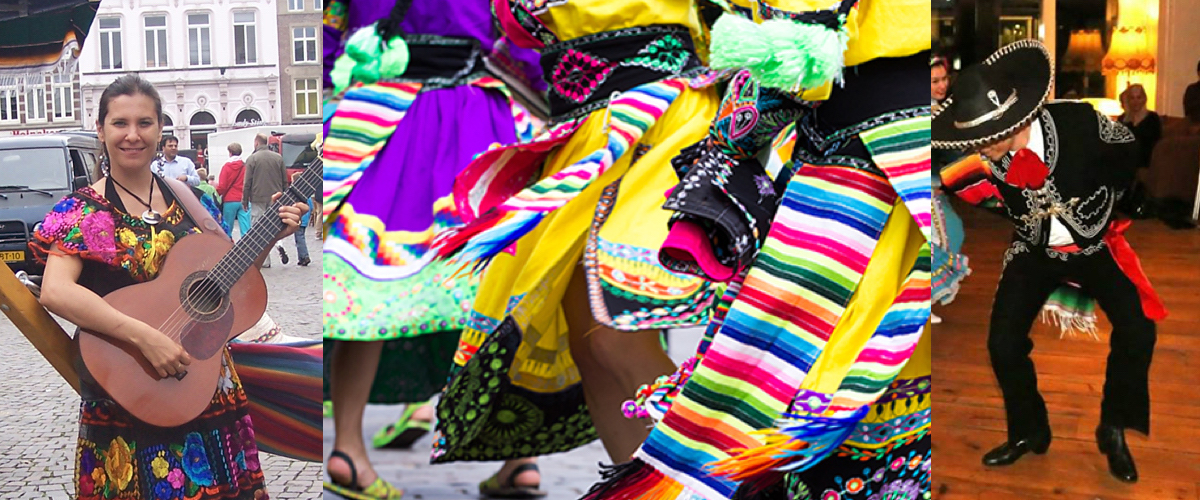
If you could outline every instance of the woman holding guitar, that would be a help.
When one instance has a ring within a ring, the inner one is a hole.
[[[122,288],[157,278],[170,251],[181,238],[207,231],[221,211],[210,203],[185,198],[199,195],[152,174],[149,167],[162,131],[162,102],[152,84],[133,74],[118,78],[101,94],[96,131],[105,151],[104,178],[63,198],[37,229],[30,249],[46,266],[40,303],[57,315],[140,356],[144,370],[164,380],[171,376],[182,381],[189,370],[214,357],[220,361],[217,389],[200,415],[181,425],[157,426],[135,416],[110,396],[113,378],[102,386],[84,364],[78,361],[82,398],[76,478],[77,498],[165,499],[185,497],[207,499],[267,499],[246,397],[225,347],[218,348],[216,355],[194,357],[161,327],[127,315],[101,297]],[[295,232],[307,205],[293,204],[278,209],[283,228],[275,237],[276,241]],[[256,270],[266,256],[265,251],[257,258]],[[150,411],[168,413],[170,408],[154,408]],[[181,263],[174,259],[167,268]]]

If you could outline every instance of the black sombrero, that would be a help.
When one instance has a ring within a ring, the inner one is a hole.
[[[1034,40],[1021,40],[1002,48],[981,63],[965,68],[951,88],[950,96],[933,116],[932,127],[932,147],[942,149],[968,149],[984,145],[1003,138],[1031,122],[1048,97],[1054,79],[1049,53],[1041,42]]]

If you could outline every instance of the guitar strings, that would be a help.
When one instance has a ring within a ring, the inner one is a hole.
[[[205,282],[197,289],[187,295],[187,300],[193,304],[198,300],[219,299],[222,294],[219,282],[223,278],[229,277],[218,270],[222,262],[218,262],[217,266],[210,270]],[[173,340],[179,341],[184,329],[192,318],[190,314],[184,309],[185,303],[181,303],[157,329]],[[257,255],[249,256],[249,252],[242,248],[230,253],[231,259],[226,262],[235,263],[240,267],[246,264],[245,259],[251,259],[250,264]],[[252,229],[246,238],[253,238],[264,231]],[[277,212],[282,203],[272,204],[273,212]],[[266,227],[261,223],[258,227]]]
[[[157,329],[173,340],[179,341],[187,324],[192,318],[181,303]],[[195,303],[195,298],[214,299],[220,300],[221,290],[217,280],[208,279],[206,284],[189,296],[193,298],[192,303]],[[254,259],[257,255],[249,255],[249,252],[240,252],[236,250],[230,253],[230,261],[239,267],[253,263]],[[269,231],[273,228],[265,228],[266,224],[257,224],[246,237],[254,239],[265,231]],[[272,204],[268,213],[277,213],[279,208],[285,204],[285,200],[282,196],[281,199]],[[308,178],[302,177],[293,184],[311,188],[315,192],[315,180],[312,182],[313,186],[308,186]],[[217,269],[221,262],[210,271],[209,278],[216,274],[218,278],[229,278],[228,274],[223,276]],[[319,169],[319,159],[307,168]],[[281,221],[277,223],[270,226],[283,225]],[[298,189],[295,193],[304,196]],[[239,274],[233,278],[240,278]],[[306,181],[302,185],[301,180]],[[249,258],[249,262],[244,261]]]
[[[159,327],[159,331],[165,334],[170,338],[177,341],[181,340],[183,329],[192,318],[185,310],[182,302]],[[210,280],[189,297],[213,298],[220,299],[220,288],[216,280]],[[239,253],[235,251],[230,253],[232,261],[239,266],[253,264],[254,259],[257,255],[250,256],[248,251]],[[266,231],[270,232],[271,228],[265,228],[266,224],[257,224],[246,237],[252,239]],[[301,184],[301,180],[305,181],[302,185],[311,189],[315,192],[315,179],[311,182],[313,186],[308,186],[310,179],[303,176],[293,185],[294,194],[304,195],[294,188],[295,184]],[[286,199],[282,198],[273,203],[267,213],[277,213],[279,208],[284,205]],[[317,163],[321,161],[318,157],[308,168],[319,170],[321,166]],[[210,277],[219,265],[220,261],[210,272]],[[280,221],[276,224],[271,224],[272,226],[284,224]],[[227,278],[230,276],[222,275],[221,277]],[[249,259],[248,263],[243,259]]]
[[[235,249],[227,255],[229,260],[222,259],[210,270],[205,283],[197,290],[188,296],[193,305],[197,299],[221,299],[222,291],[218,281],[232,279],[231,284],[236,282],[245,271],[233,276],[224,273],[232,273],[227,269],[218,269],[222,263],[230,264],[235,268],[252,265],[258,254],[250,255],[248,251]],[[159,326],[158,330],[173,340],[180,341],[184,329],[192,318],[181,303]],[[302,175],[288,191],[296,191],[292,193],[287,193],[269,207],[267,214],[277,214],[280,207],[285,204],[286,195],[305,195],[294,187],[298,185],[308,188],[315,194],[316,180]],[[260,223],[254,225],[245,238],[254,238],[265,231],[270,231],[269,224]],[[322,170],[323,162],[319,157],[305,169],[307,175],[309,171]],[[282,221],[278,221],[279,225],[285,226]],[[294,203],[305,200],[295,200]]]

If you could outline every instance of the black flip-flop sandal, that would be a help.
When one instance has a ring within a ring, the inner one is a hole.
[[[524,472],[531,471],[540,472],[537,464],[527,463],[516,467],[502,485],[499,480],[499,472],[479,484],[479,492],[482,497],[497,499],[533,499],[545,497],[547,493],[539,489],[540,485],[536,486],[519,486],[514,483],[517,476]]]
[[[343,452],[336,450],[330,453],[330,458],[338,458],[346,462],[350,469],[351,478],[349,484],[340,484],[332,481],[332,475],[329,480],[323,482],[323,488],[343,497],[353,500],[400,500],[403,496],[403,491],[396,488],[379,476],[370,486],[363,488],[358,486],[356,466],[350,457]]]

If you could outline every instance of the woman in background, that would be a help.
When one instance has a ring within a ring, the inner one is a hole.
[[[957,153],[953,151],[939,150],[933,153],[933,174],[931,178],[933,192],[932,203],[933,229],[931,242],[933,255],[932,300],[934,304],[946,305],[953,301],[960,287],[960,283],[970,272],[967,257],[961,253],[965,235],[961,219],[954,210],[947,195],[943,192],[939,173],[941,168],[950,162]],[[931,87],[931,105],[937,107],[947,98],[950,81],[950,64],[944,57],[936,56],[930,59]],[[931,321],[935,324],[941,323],[941,317],[932,314]]]

